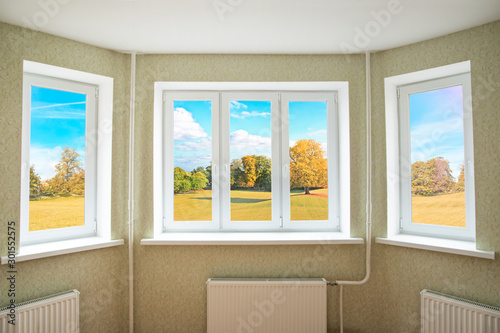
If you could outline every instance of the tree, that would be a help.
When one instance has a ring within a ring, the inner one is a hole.
[[[412,194],[419,195],[433,195],[434,191],[433,189],[435,182],[433,178],[432,171],[425,162],[421,161],[417,161],[412,164],[411,169],[412,178],[411,182]]]
[[[289,149],[290,161],[290,184],[291,188],[303,187],[305,191],[305,194],[309,194],[310,187],[324,187],[328,185],[327,169],[327,160],[325,157],[325,153],[322,148],[320,143],[311,139],[303,139],[298,141],[297,141],[295,145]]]
[[[189,180],[189,175],[183,169],[179,167],[175,167],[174,170],[174,193],[183,193],[188,191],[191,190],[191,183]]]
[[[255,165],[256,178],[255,183],[255,187],[260,188],[267,190],[271,190],[271,159],[263,155],[252,155],[256,162]]]
[[[61,154],[61,158],[59,162],[55,167],[55,168],[58,173],[63,179],[64,181],[68,181],[73,175],[84,170],[80,166],[80,162],[79,155],[74,148],[70,150],[67,145]]]
[[[85,182],[84,170],[81,168],[79,155],[74,148],[70,150],[68,146],[66,146],[61,154],[60,162],[55,166],[55,170],[57,173],[47,184],[53,189],[54,193],[62,195],[77,194],[81,195],[84,194]]]
[[[34,165],[33,164],[30,168],[30,197],[35,197],[39,195],[40,191],[41,181],[39,176],[35,171]]]
[[[244,187],[243,177],[244,169],[241,159],[234,159],[231,161],[230,172],[230,182],[231,188]]]
[[[461,192],[465,191],[465,180],[464,165],[462,164],[459,166],[461,167],[461,171],[459,175],[458,179],[454,186],[454,191],[457,192]]]
[[[242,183],[246,186],[244,187],[249,187],[251,188],[255,186],[256,178],[257,180],[256,167],[256,162],[255,158],[249,155],[242,157],[241,159],[243,166]]]
[[[191,177],[189,178],[191,186],[191,189],[195,191],[203,189],[208,184],[208,180],[203,172],[194,172],[196,173],[192,173]]]
[[[433,170],[433,177],[435,182],[434,189],[434,193],[444,193],[449,192],[453,189],[455,181],[454,176],[453,178],[451,169],[449,165],[449,161],[444,159],[443,157],[437,157],[429,160],[426,164],[429,164],[429,168]]]

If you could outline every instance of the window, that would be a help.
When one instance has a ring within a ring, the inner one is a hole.
[[[112,110],[110,101],[112,101],[112,80],[101,76],[25,61],[23,84],[23,104],[22,157],[20,236],[21,246],[62,240],[95,236],[110,237],[110,182]],[[104,99],[100,102],[100,89]]]
[[[388,151],[388,216],[392,219],[398,219],[399,233],[472,241],[475,241],[475,220],[472,121],[470,72],[460,73],[464,66],[460,65],[448,67],[443,74],[437,70],[430,76],[423,80],[406,82],[396,86],[398,113],[393,113],[389,107],[387,113],[388,135],[387,139]],[[394,142],[396,132],[398,137]]]
[[[155,234],[173,231],[333,231],[349,233],[349,182],[341,179],[340,174],[349,174],[348,141],[348,125],[340,131],[339,122],[348,123],[347,83],[156,83],[155,112],[154,173],[155,183]]]

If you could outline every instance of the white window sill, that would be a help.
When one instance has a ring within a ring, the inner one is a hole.
[[[16,254],[15,259],[16,263],[19,262],[42,258],[66,254],[80,252],[97,249],[115,246],[124,245],[124,239],[115,240],[111,240],[100,237],[88,237],[86,238],[74,239],[62,241],[25,246],[21,246],[19,252]],[[7,256],[1,258],[1,264],[7,264],[9,259]]]
[[[476,250],[476,242],[445,239],[419,236],[402,234],[398,234],[385,238],[376,237],[376,242],[382,244],[392,245],[427,250],[447,253],[456,254],[489,259],[495,259],[495,252],[491,251],[486,251]]]
[[[363,238],[351,238],[339,232],[204,232],[191,232],[187,233],[173,232],[171,233],[164,233],[154,238],[141,240],[141,245],[296,245],[319,244],[364,244]]]

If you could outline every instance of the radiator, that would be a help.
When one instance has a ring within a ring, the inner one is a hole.
[[[322,279],[208,279],[207,284],[207,333],[327,333],[327,303],[326,280]]]
[[[9,324],[11,309],[6,307],[0,309],[0,333],[79,333],[79,291],[72,290],[17,304],[15,307],[15,325]]]
[[[423,289],[421,293],[421,333],[500,333],[500,308],[498,308],[440,293]]]

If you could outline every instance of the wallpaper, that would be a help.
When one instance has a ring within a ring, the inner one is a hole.
[[[112,237],[116,239],[126,238],[127,232],[127,176],[128,156],[129,72],[129,56],[49,35],[0,23],[0,134],[0,225],[0,254],[6,255],[7,220],[19,221],[20,197],[22,89],[23,59],[113,77],[114,81],[113,151],[112,208]],[[128,314],[128,278],[127,247],[121,246],[112,248],[90,251],[22,262],[17,264],[16,301],[21,302],[71,289],[77,289],[81,292],[80,299],[80,323],[82,332],[122,332],[126,330]],[[7,267],[3,264],[0,268],[0,307],[7,305]]]
[[[206,279],[221,277],[322,277],[330,280],[363,278],[365,253],[363,245],[231,246],[141,246],[139,241],[153,235],[153,85],[155,81],[349,81],[351,165],[351,236],[364,237],[366,152],[365,117],[365,59],[363,55],[137,55],[135,140],[135,191],[134,290],[135,332],[179,332],[200,333],[206,331]],[[378,244],[373,245],[371,278],[366,285],[344,287],[344,332],[419,333],[420,291],[426,288],[500,307],[500,204],[500,189],[492,180],[500,177],[499,85],[500,81],[500,21],[461,32],[387,51],[372,54],[372,118],[374,214],[373,219],[373,238],[386,236],[386,207],[384,78],[391,76],[468,60],[472,63],[472,77],[477,233],[479,248],[496,252],[497,260],[491,260]],[[129,85],[129,56],[68,40],[0,23],[0,155],[0,250],[5,253],[5,221],[19,218],[19,196],[22,60],[31,60],[114,77],[113,189],[112,208],[113,238],[127,238],[127,188]],[[128,325],[128,284],[127,247],[123,246],[19,263],[21,301],[72,288],[81,290],[81,316],[82,332],[126,332]],[[339,287],[328,287],[328,332],[339,332]],[[6,290],[6,279],[0,279],[0,290]],[[0,277],[6,274],[6,266],[0,266]],[[0,293],[0,307],[6,303]]]

